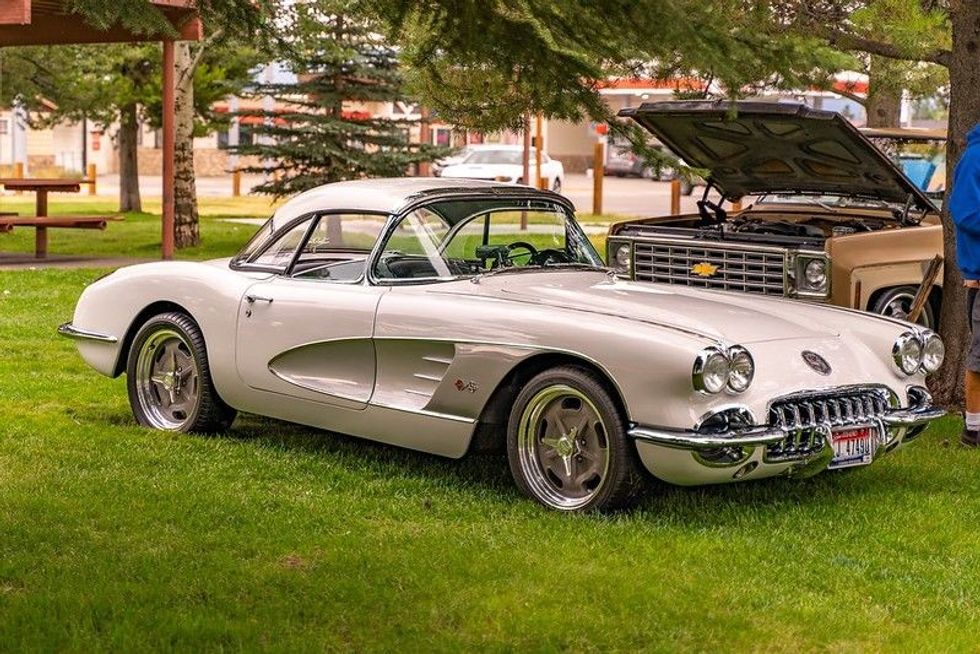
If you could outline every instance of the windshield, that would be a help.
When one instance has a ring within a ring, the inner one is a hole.
[[[602,268],[602,262],[592,245],[572,216],[560,205],[543,201],[481,200],[436,203],[416,210],[402,217],[389,234],[372,272],[377,279],[393,281],[449,280],[506,271],[534,270],[588,267]]]
[[[471,164],[514,164],[521,165],[523,161],[522,150],[498,149],[483,149],[474,151],[465,158],[464,163]],[[534,160],[535,156],[534,150],[531,150],[530,160]]]

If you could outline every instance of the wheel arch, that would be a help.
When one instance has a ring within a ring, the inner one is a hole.
[[[564,365],[574,365],[585,369],[594,374],[610,395],[625,421],[629,421],[629,415],[624,397],[619,388],[608,372],[594,362],[586,358],[572,353],[558,352],[543,352],[531,356],[518,363],[497,385],[480,413],[469,450],[470,453],[504,451],[506,442],[506,428],[512,403],[522,388],[523,384],[542,371]]]
[[[198,325],[200,325],[189,310],[177,303],[170,301],[157,301],[148,305],[141,310],[130,323],[122,342],[113,373],[113,377],[118,377],[125,371],[131,347],[137,333],[142,326],[154,316],[164,313],[173,312],[183,313]]]

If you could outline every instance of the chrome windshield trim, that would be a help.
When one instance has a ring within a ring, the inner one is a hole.
[[[77,340],[88,340],[109,343],[114,343],[118,342],[118,338],[114,336],[75,327],[72,323],[68,322],[58,327],[57,331],[60,335]]]

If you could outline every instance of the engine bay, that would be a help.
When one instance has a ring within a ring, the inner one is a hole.
[[[786,220],[739,217],[720,224],[719,228],[729,233],[735,234],[744,233],[766,235],[789,236],[824,239],[836,236],[844,236],[858,233],[879,231],[889,224],[883,220],[864,218],[853,218],[831,219],[820,216],[815,216],[801,220]]]
[[[707,222],[700,216],[680,216],[675,219],[633,223],[623,226],[619,233],[623,235],[666,234],[680,237],[719,241],[727,240],[757,243],[767,245],[822,247],[827,239],[896,228],[900,226],[896,221],[870,216],[762,211],[747,211],[716,222]]]

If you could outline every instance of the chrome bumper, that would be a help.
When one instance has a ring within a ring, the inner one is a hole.
[[[768,425],[758,425],[721,431],[674,430],[665,428],[634,426],[627,432],[634,439],[672,448],[696,451],[723,448],[750,447],[773,445],[785,440],[790,432],[782,428]],[[947,412],[932,405],[932,398],[924,388],[909,389],[909,407],[889,409],[879,417],[884,431],[905,430],[900,434],[904,440],[909,440],[922,431],[928,423],[944,416]],[[828,424],[826,428],[828,435],[833,426]]]
[[[774,444],[786,438],[786,432],[780,429],[773,429],[767,426],[759,426],[744,429],[713,433],[704,433],[691,430],[671,430],[642,427],[636,427],[629,430],[628,434],[635,439],[675,448],[697,450],[703,450],[730,447],[747,447]]]
[[[60,325],[57,330],[60,335],[77,340],[88,340],[109,343],[114,343],[118,342],[118,338],[114,336],[97,332],[82,329],[74,327],[71,322]]]
[[[886,426],[899,428],[904,427],[906,428],[923,426],[934,420],[942,417],[946,415],[946,411],[941,409],[930,406],[914,407],[892,411],[883,416],[883,421]]]

